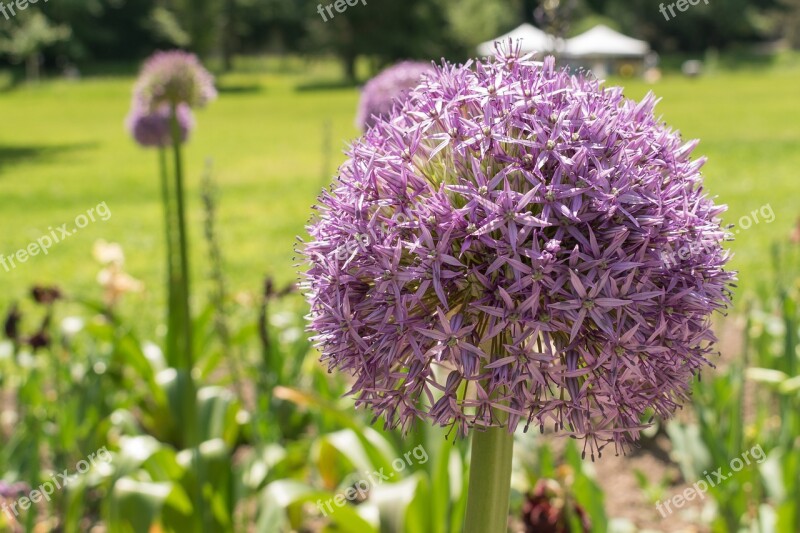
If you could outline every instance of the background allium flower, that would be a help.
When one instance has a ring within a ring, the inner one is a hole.
[[[168,105],[163,105],[151,113],[135,102],[126,120],[127,128],[137,143],[145,147],[165,147],[171,145],[172,141],[171,132],[170,109]],[[176,115],[181,132],[181,142],[186,142],[191,131],[194,127],[194,118],[191,109],[185,104],[178,104]]]
[[[7,500],[15,499],[31,491],[28,484],[21,482],[10,484],[0,480],[0,499],[9,499]]]
[[[214,78],[203,66],[195,55],[178,50],[155,53],[145,62],[134,90],[136,100],[145,108],[149,110],[155,110],[164,104],[185,104],[191,107],[202,107],[216,98],[217,92],[214,86]]]
[[[385,118],[389,116],[395,104],[403,101],[411,90],[417,86],[425,73],[434,73],[434,68],[431,63],[404,61],[386,69],[367,82],[362,90],[356,120],[356,125],[363,130],[369,129],[380,118]]]
[[[352,145],[335,187],[321,195],[304,253],[310,264],[304,285],[311,304],[310,325],[324,362],[356,377],[351,391],[358,406],[368,406],[389,425],[407,429],[415,419],[426,419],[464,434],[472,427],[549,425],[583,439],[591,454],[609,440],[618,446],[637,438],[646,412],[668,417],[686,395],[689,381],[708,361],[714,339],[709,314],[728,305],[733,274],[722,270],[729,256],[720,245],[728,236],[717,217],[725,211],[704,194],[699,170],[705,161],[689,158],[697,141],[687,142],[654,118],[655,96],[649,95],[640,103],[625,99],[621,90],[555,68],[553,57],[541,64],[506,48],[491,62],[443,67],[425,78],[403,106]],[[664,254],[701,241],[701,251],[678,263],[665,261]]]

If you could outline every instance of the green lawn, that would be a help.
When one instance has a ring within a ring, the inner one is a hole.
[[[0,254],[9,255],[56,227],[104,201],[113,214],[108,221],[94,223],[52,248],[48,256],[37,256],[8,273],[0,266],[0,312],[35,282],[55,282],[75,293],[100,295],[94,280],[98,269],[91,256],[92,245],[98,238],[121,243],[127,253],[127,270],[148,285],[147,293],[128,302],[132,312],[153,315],[150,309],[162,303],[161,279],[163,251],[160,242],[161,220],[155,153],[137,148],[121,126],[128,108],[132,77],[95,77],[78,82],[56,81],[0,93],[0,206],[5,230],[0,236]],[[315,196],[343,158],[342,149],[357,132],[353,124],[357,90],[323,88],[337,76],[334,64],[269,61],[223,79],[220,99],[197,115],[199,126],[187,149],[195,277],[200,281],[207,273],[198,185],[206,157],[213,158],[221,193],[220,228],[232,290],[256,292],[264,274],[274,274],[282,283],[294,279],[293,245],[296,235],[301,234]],[[690,138],[702,138],[699,152],[710,157],[706,170],[708,190],[730,206],[729,223],[769,203],[775,215],[774,223],[761,222],[737,235],[735,267],[741,271],[740,294],[754,290],[768,272],[770,244],[786,236],[800,214],[797,197],[800,162],[800,70],[787,68],[718,74],[697,80],[668,77],[654,86],[626,80],[629,96],[639,98],[650,88],[664,99],[659,108],[665,119]],[[326,128],[331,146],[327,166],[323,148]],[[298,90],[299,85],[322,88]]]

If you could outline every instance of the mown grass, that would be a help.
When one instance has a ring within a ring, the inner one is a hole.
[[[100,296],[95,277],[99,268],[90,255],[97,238],[121,243],[127,254],[127,271],[147,284],[147,293],[129,299],[130,311],[155,316],[163,301],[161,282],[162,270],[161,218],[155,153],[137,148],[121,126],[128,109],[132,77],[90,77],[78,82],[52,81],[0,93],[0,209],[5,230],[0,235],[0,253],[10,255],[42,235],[104,201],[113,213],[108,221],[95,223],[8,273],[0,266],[0,310],[23,294],[32,283],[55,282],[76,295]],[[199,126],[187,148],[191,237],[199,300],[207,273],[199,185],[206,158],[212,157],[221,195],[219,230],[227,261],[227,270],[233,291],[257,292],[262,276],[272,274],[283,284],[295,279],[293,249],[296,236],[301,234],[316,195],[343,159],[342,150],[357,133],[353,123],[358,90],[336,86],[336,66],[332,63],[252,62],[236,74],[221,79],[221,98],[197,115]],[[638,98],[651,89],[664,99],[658,108],[665,120],[689,137],[703,139],[698,152],[710,157],[705,170],[708,190],[731,208],[725,220],[732,223],[769,203],[776,217],[769,225],[764,220],[736,236],[734,266],[741,271],[739,297],[765,280],[771,243],[786,237],[800,213],[796,195],[800,154],[800,108],[797,104],[800,69],[782,68],[720,72],[694,81],[671,75],[654,86],[625,79],[627,96]]]

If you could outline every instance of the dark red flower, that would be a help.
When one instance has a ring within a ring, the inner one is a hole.
[[[522,508],[522,518],[526,533],[587,533],[591,531],[591,524],[585,511],[580,505],[572,504],[572,511],[577,517],[581,525],[581,532],[575,532],[571,530],[567,512],[567,502],[564,496],[564,492],[558,482],[548,479],[541,479],[537,483],[532,494],[527,497]]]
[[[19,312],[17,304],[14,304],[9,311],[4,324],[4,330],[6,337],[13,341],[19,341],[19,325],[22,317],[20,312]]]
[[[31,295],[36,302],[43,305],[51,305],[56,301],[63,298],[63,295],[58,287],[53,286],[49,287],[45,286],[35,286],[31,291]]]
[[[35,351],[42,348],[47,348],[51,345],[52,339],[49,333],[49,329],[51,318],[49,314],[48,314],[43,321],[39,331],[27,339],[27,344]]]

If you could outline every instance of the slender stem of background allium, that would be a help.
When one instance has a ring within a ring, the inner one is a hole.
[[[466,515],[463,533],[506,533],[507,530],[514,437],[505,426],[498,428],[490,428],[485,431],[473,430],[469,485]]]
[[[175,170],[175,200],[177,223],[179,262],[177,271],[181,281],[175,285],[180,289],[177,299],[180,321],[178,340],[178,349],[182,357],[178,359],[181,363],[178,368],[187,372],[189,380],[194,381],[191,372],[194,361],[192,351],[192,319],[190,305],[190,293],[188,248],[182,154],[181,150],[182,136],[177,116],[177,105],[172,103],[170,117]],[[203,493],[205,485],[205,479],[200,448],[202,439],[195,406],[193,410],[195,420],[191,421],[191,437],[197,481],[194,492],[195,517],[196,531],[210,532],[208,524],[208,510]]]
[[[165,148],[159,148],[159,162],[163,205],[165,221],[165,237],[167,257],[167,269],[166,280],[168,299],[167,318],[166,359],[171,366],[175,366],[178,355],[177,335],[180,327],[176,299],[178,295],[176,284],[180,281],[175,271],[175,244],[173,228],[175,221],[175,217],[172,198],[170,194],[170,184],[167,163],[167,156]]]
[[[181,325],[178,344],[182,357],[182,364],[180,368],[190,370],[193,364],[192,341],[193,341],[191,312],[190,307],[190,295],[188,247],[188,241],[186,223],[182,156],[181,151],[182,137],[179,123],[177,117],[177,106],[172,103],[171,116],[172,142],[174,151],[175,175],[175,188],[177,215],[177,224],[179,247],[180,286],[179,303]]]

